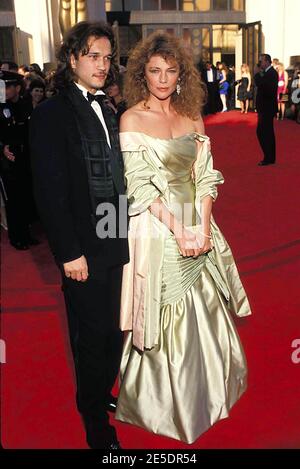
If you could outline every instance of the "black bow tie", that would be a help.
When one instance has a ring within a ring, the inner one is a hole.
[[[90,104],[95,100],[96,101],[101,105],[104,101],[106,98],[106,96],[101,94],[95,95],[89,92],[87,92],[87,99]]]

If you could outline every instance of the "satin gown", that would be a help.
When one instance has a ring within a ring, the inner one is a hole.
[[[230,296],[238,296],[235,313],[240,316],[251,314],[250,309],[233,260],[228,262],[229,270],[222,269],[218,260],[221,254],[230,261],[231,252],[217,225],[212,219],[212,230],[215,250],[196,259],[181,257],[174,236],[147,210],[150,221],[163,235],[161,262],[155,258],[155,245],[144,248],[138,253],[132,243],[130,255],[131,260],[124,277],[122,297],[125,304],[125,313],[131,315],[132,303],[128,302],[128,296],[132,290],[133,275],[128,273],[140,259],[136,256],[148,256],[144,279],[148,289],[148,311],[149,318],[144,320],[145,335],[159,302],[158,316],[153,344],[140,347],[134,345],[134,331],[129,331],[124,345],[120,376],[120,388],[116,416],[118,420],[139,426],[154,433],[191,443],[216,422],[228,416],[229,410],[244,392],[247,384],[247,367],[244,352],[229,310]],[[216,199],[216,185],[224,182],[221,173],[212,169],[210,162],[204,168],[200,177],[193,180],[192,171],[197,155],[197,141],[207,143],[208,138],[197,134],[190,134],[177,138],[164,140],[133,132],[121,134],[121,146],[123,151],[130,209],[131,221],[138,215],[145,212],[146,207],[159,195],[177,218],[182,220],[185,204],[189,204],[191,230],[198,230],[196,205],[197,185],[201,196],[209,194]],[[139,303],[142,299],[137,287],[132,294]],[[122,329],[133,329],[140,322],[134,319],[131,327],[127,325]],[[159,289],[158,301],[154,297],[152,289]],[[141,272],[137,276],[144,277]]]

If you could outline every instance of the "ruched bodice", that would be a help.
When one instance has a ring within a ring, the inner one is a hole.
[[[195,138],[195,133],[191,133],[178,138],[168,139],[160,139],[148,136],[144,137],[150,140],[154,140],[156,155],[160,162],[159,170],[168,183],[169,193],[169,202],[168,206],[177,219],[189,226],[195,225],[195,186],[192,177],[192,168],[195,162],[197,155],[197,142]]]

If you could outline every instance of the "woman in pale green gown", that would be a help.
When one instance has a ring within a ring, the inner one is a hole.
[[[124,346],[120,375],[120,388],[116,418],[159,434],[191,443],[217,421],[228,416],[229,410],[246,389],[247,369],[245,356],[231,314],[244,317],[252,313],[229,247],[211,215],[212,205],[217,196],[217,185],[223,183],[222,173],[213,169],[209,138],[205,134],[200,112],[204,99],[203,85],[188,53],[176,38],[165,34],[156,33],[137,46],[128,62],[125,92],[131,108],[122,116],[120,138],[124,159],[130,220],[129,240],[130,246],[130,263],[125,267],[122,292],[121,329],[128,332]]]

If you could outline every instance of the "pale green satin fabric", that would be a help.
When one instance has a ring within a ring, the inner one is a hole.
[[[173,213],[180,219],[185,202],[192,205],[191,221],[193,225],[200,219],[196,204],[207,195],[217,198],[216,185],[224,182],[221,174],[213,168],[208,138],[195,133],[169,140],[158,139],[138,133],[131,133],[129,140],[127,135],[122,146],[124,153],[125,173],[132,221],[143,214],[145,220],[161,232],[159,239],[148,239],[146,243],[139,242],[146,250],[139,249],[140,259],[135,258],[138,244],[131,244],[131,261],[126,271],[122,289],[124,328],[133,331],[128,333],[123,352],[120,377],[120,390],[116,415],[117,419],[140,426],[150,431],[191,443],[218,420],[227,416],[230,408],[246,389],[247,366],[242,347],[229,311],[229,307],[240,316],[252,314],[227,242],[212,219],[211,227],[215,250],[196,259],[180,257],[174,236],[146,209],[159,196]],[[192,178],[192,169],[197,154],[196,139],[204,143],[194,168],[194,182]],[[130,309],[143,303],[142,314],[137,314],[138,321]],[[140,262],[142,266],[140,271],[134,266]]]

